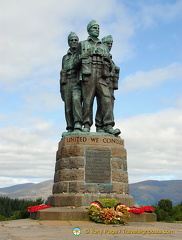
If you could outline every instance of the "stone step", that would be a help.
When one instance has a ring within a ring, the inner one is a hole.
[[[30,218],[34,219],[47,220],[82,220],[89,219],[88,210],[88,208],[84,207],[78,207],[74,208],[70,207],[52,207],[50,208],[44,209],[39,211],[30,213]],[[156,220],[156,214],[154,213],[144,213],[140,214],[130,213],[130,217],[129,222],[155,222]]]

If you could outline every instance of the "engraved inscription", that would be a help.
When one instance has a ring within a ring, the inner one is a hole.
[[[108,145],[106,144],[115,145],[119,145],[124,146],[124,140],[119,138],[113,137],[115,138],[111,137],[103,137],[87,136],[88,137],[84,136],[69,136],[65,137],[67,145],[68,144],[73,144],[75,143],[80,144],[84,143],[82,144],[95,144]]]
[[[88,183],[111,183],[111,165],[110,161],[111,157],[111,151],[109,150],[88,150],[87,148],[86,153],[86,157],[85,176],[85,182]]]

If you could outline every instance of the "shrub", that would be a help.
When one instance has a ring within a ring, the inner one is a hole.
[[[7,219],[5,216],[1,215],[0,216],[0,221],[6,221]]]

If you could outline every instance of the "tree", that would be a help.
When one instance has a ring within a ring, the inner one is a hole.
[[[156,214],[157,216],[157,221],[162,221],[171,222],[178,221],[182,221],[182,202],[179,204],[175,206],[172,206],[172,201],[168,199],[161,199],[158,203],[157,205],[153,206]]]
[[[36,199],[35,201],[31,200],[17,199],[13,199],[6,197],[0,197],[0,221],[8,220],[13,219],[27,218],[29,217],[29,213],[27,210],[27,209],[29,206],[33,206],[43,204],[44,200],[41,198]]]
[[[158,203],[159,210],[160,209],[162,209],[167,212],[170,213],[172,212],[172,201],[168,199],[161,199]]]

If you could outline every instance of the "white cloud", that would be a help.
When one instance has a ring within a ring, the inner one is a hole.
[[[18,178],[8,177],[0,177],[0,188],[3,188],[19,184],[30,183],[37,183],[47,180],[47,177],[46,179],[44,178],[22,178],[18,177],[20,178],[16,177]]]
[[[43,3],[39,0],[34,1],[10,0],[1,2],[0,27],[0,33],[1,37],[0,42],[0,82],[7,87],[13,87],[12,83],[16,84],[21,83],[24,77],[33,78],[38,74],[41,78],[43,74],[49,74],[59,72],[62,56],[67,52],[67,36],[70,31],[76,31],[81,40],[85,39],[87,35],[86,27],[89,21],[94,18],[101,24],[101,37],[107,34],[113,34],[117,43],[119,38],[121,48],[120,59],[127,59],[132,50],[131,46],[128,41],[131,37],[133,33],[133,24],[123,5],[111,0],[105,1],[99,1],[94,0],[87,5],[84,0],[69,1],[47,0]],[[114,46],[113,50],[118,56],[118,52]]]
[[[125,78],[121,81],[121,85],[120,88],[123,93],[127,93],[138,89],[147,89],[160,85],[162,82],[170,80],[177,81],[182,79],[182,64],[180,63],[173,63],[166,67],[152,70],[148,72],[145,72],[139,71],[132,75],[130,75]]]
[[[140,9],[139,10],[137,14],[137,18],[139,19],[138,24],[139,27],[149,28],[150,27],[155,26],[159,23],[168,23],[179,18],[180,20],[181,16],[182,6],[182,1],[180,0],[177,1],[170,2],[166,2],[168,1],[162,3],[158,1],[154,2],[156,1],[145,1],[145,4],[143,4],[144,2],[139,1],[138,4]]]
[[[55,159],[55,155],[57,150],[58,139],[55,138],[55,131],[51,122],[41,119],[32,119],[30,127],[27,123],[23,126],[10,126],[0,129],[1,140],[0,144],[0,148],[1,156],[0,154],[1,170],[1,177],[7,178],[24,179],[29,178],[34,179],[53,178],[54,170]]]
[[[0,82],[9,87],[13,83],[19,83],[23,77],[32,77],[36,74],[59,72],[61,58],[67,49],[67,35],[71,31],[76,31],[81,40],[87,37],[86,27],[88,22],[94,18],[101,24],[101,37],[112,33],[114,40],[114,44],[112,52],[115,57],[116,62],[126,60],[132,57],[134,53],[134,46],[130,43],[131,39],[134,35],[137,26],[143,23],[149,25],[158,18],[167,19],[174,19],[180,16],[182,7],[181,1],[171,4],[154,4],[152,5],[140,3],[140,9],[132,16],[126,4],[120,2],[109,0],[104,0],[98,1],[94,0],[87,5],[84,0],[76,0],[71,2],[67,1],[51,0],[45,0],[43,4],[41,0],[24,1],[20,0],[1,1],[0,24]],[[119,46],[120,51],[117,50]]]
[[[44,5],[40,4],[40,1],[8,1],[1,5],[1,29],[0,27],[1,36],[0,53],[1,51],[0,64],[0,78],[2,83],[7,84],[7,81],[12,82],[18,82],[23,77],[30,76],[43,66],[49,66],[49,69],[54,68],[55,64],[56,64],[55,59],[58,61],[57,42],[53,41],[56,36],[63,33],[63,29],[56,29],[55,22],[58,16],[58,13],[52,14],[50,15],[51,10],[50,1],[44,1]]]
[[[150,179],[155,179],[159,180],[166,179],[181,179],[182,173],[182,161],[181,163],[182,155],[181,149],[182,123],[182,109],[178,108],[171,108],[156,113],[150,114],[144,114],[133,117],[129,119],[124,119],[117,122],[117,126],[123,129],[123,135],[121,136],[125,141],[125,145],[128,152],[128,169],[130,176],[129,182],[133,182]]]
[[[118,120],[116,124],[122,131],[121,137],[125,140],[125,144],[128,154],[128,161],[129,183],[150,179],[181,179],[182,160],[181,147],[182,125],[182,111],[178,104],[178,107],[164,110],[157,113],[140,115],[127,119]],[[9,127],[0,130],[1,139],[0,148],[1,176],[9,182],[1,183],[1,187],[29,181],[38,182],[53,178],[55,161],[55,154],[57,150],[57,144],[59,140],[53,136],[57,136],[56,129],[52,124],[52,123],[42,119],[35,119],[30,121],[31,125],[27,128],[28,125]]]
[[[181,109],[182,109],[182,98],[178,99],[178,101],[176,103],[176,108]]]

